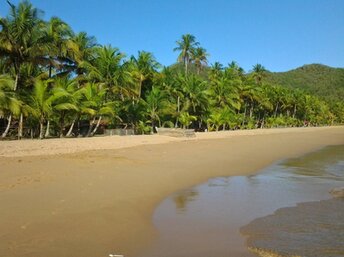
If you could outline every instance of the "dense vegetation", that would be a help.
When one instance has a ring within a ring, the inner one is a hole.
[[[179,53],[178,64],[171,67],[162,67],[150,52],[140,51],[137,56],[126,57],[117,47],[97,45],[96,39],[84,32],[74,33],[68,25],[56,16],[46,22],[41,17],[41,12],[32,6],[30,2],[24,1],[15,6],[9,3],[9,15],[0,19],[0,115],[0,128],[3,138],[16,136],[20,138],[24,137],[75,136],[79,135],[90,136],[94,135],[102,124],[110,128],[132,128],[138,133],[151,133],[156,126],[191,128],[199,130],[219,130],[287,126],[324,125],[344,122],[344,105],[342,101],[328,103],[316,96],[303,91],[280,86],[275,83],[265,83],[267,72],[262,65],[256,64],[248,74],[234,62],[225,67],[217,62],[209,67],[207,61],[208,53],[199,43],[193,35],[185,34],[177,41],[175,50]]]
[[[265,81],[269,83],[277,84],[291,88],[301,88],[310,93],[317,95],[326,100],[330,102],[333,101],[343,101],[344,97],[344,68],[334,68],[319,64],[312,64],[310,65],[305,65],[299,68],[286,72],[273,72],[275,73],[268,72],[266,75]]]

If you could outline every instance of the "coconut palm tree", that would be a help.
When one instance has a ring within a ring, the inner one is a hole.
[[[215,62],[211,67],[209,73],[209,77],[211,81],[218,79],[222,74],[223,72],[223,68],[224,68],[222,64],[219,62]]]
[[[231,107],[232,109],[239,110],[241,106],[240,101],[240,99],[237,88],[230,82],[233,82],[225,77],[219,77],[221,78],[211,81],[212,85],[210,89],[210,95],[213,102],[213,105],[218,108],[222,107]]]
[[[72,60],[70,60],[68,56],[68,52],[69,48],[68,47],[69,41],[73,34],[72,30],[69,25],[57,17],[53,17],[47,22],[43,32],[43,40],[47,43],[46,48],[47,46],[47,55],[42,57],[47,64],[48,68],[48,77],[51,78],[53,74],[53,68],[57,71],[64,72],[64,71],[71,72],[70,66],[72,65]]]
[[[15,92],[18,89],[21,82],[20,78],[21,68],[25,63],[38,63],[42,59],[41,57],[44,52],[46,44],[42,39],[42,30],[44,26],[44,22],[40,18],[41,11],[36,8],[34,8],[30,2],[26,1],[21,2],[16,6],[7,1],[10,7],[10,11],[8,16],[4,18],[0,18],[0,25],[1,29],[0,34],[0,55],[6,58],[6,64],[13,70],[14,78],[15,78],[13,88]],[[22,127],[23,116],[20,114],[20,123],[19,128]],[[18,132],[18,137],[21,138],[21,128]],[[11,121],[12,117],[7,120]],[[5,132],[3,136],[7,136]]]
[[[14,83],[14,81],[10,76],[6,75],[0,75],[0,117],[7,117],[8,120],[7,125],[3,133],[2,134],[2,138],[5,138],[10,128],[10,126],[13,115],[17,115],[20,113],[20,109],[21,103],[17,98],[17,97],[13,89]]]
[[[170,110],[171,106],[169,102],[167,101],[167,97],[164,91],[161,90],[157,87],[153,86],[152,90],[147,94],[146,99],[144,102],[144,106],[146,107],[146,115],[148,118],[151,125],[151,133],[153,133],[156,125],[158,122],[159,127],[161,127],[161,116]]]
[[[201,47],[197,47],[192,49],[191,52],[190,60],[195,64],[197,70],[197,74],[200,74],[200,72],[204,66],[205,66],[209,63],[208,62],[207,58],[209,55],[205,49]]]
[[[172,50],[176,51],[180,51],[180,53],[178,57],[178,62],[184,63],[185,71],[186,76],[188,72],[188,65],[190,64],[192,52],[194,48],[196,48],[199,44],[199,42],[197,42],[195,36],[194,36],[190,34],[184,34],[186,35],[182,35],[181,39],[177,41],[176,40],[177,47]]]
[[[15,92],[18,88],[18,84],[20,81],[20,67],[26,62],[33,62],[40,58],[44,47],[44,43],[41,39],[42,34],[41,32],[44,25],[43,21],[39,18],[40,12],[38,9],[34,8],[30,2],[26,1],[22,1],[16,6],[8,2],[10,6],[10,14],[5,18],[0,18],[0,24],[1,28],[0,35],[0,54],[6,58],[10,66],[14,68],[15,79],[14,88]]]
[[[141,51],[138,52],[138,56],[136,59],[133,55],[131,58],[131,65],[129,69],[132,77],[134,81],[136,81],[137,85],[136,90],[137,98],[140,99],[142,95],[144,95],[146,91],[151,89],[152,85],[152,81],[155,74],[160,67],[160,65],[156,60],[153,54],[149,52]]]
[[[252,73],[253,77],[254,77],[257,84],[261,86],[262,80],[265,76],[267,71],[263,65],[257,63],[257,64],[253,66]]]
[[[67,77],[60,78],[56,78],[54,81],[54,87],[51,92],[55,95],[60,95],[61,97],[55,101],[53,108],[58,114],[59,126],[59,136],[64,137],[65,121],[68,114],[73,115],[79,111],[79,102],[82,96],[82,91],[77,89],[77,83],[75,79],[71,79]]]
[[[189,127],[192,123],[192,122],[197,120],[197,117],[193,115],[191,115],[187,112],[182,112],[180,115],[179,120],[182,125],[183,129],[189,128]]]
[[[40,129],[39,138],[42,139],[44,138],[44,126],[45,122],[48,122],[48,119],[52,112],[52,104],[54,100],[52,93],[49,89],[49,85],[51,81],[47,80],[43,81],[44,80],[37,80],[34,85],[33,91],[31,97],[31,101],[30,105],[35,111],[35,117],[37,117],[40,125]],[[49,125],[47,130],[49,131]]]
[[[85,77],[86,74],[85,63],[89,63],[94,57],[94,51],[96,46],[98,46],[96,39],[92,36],[90,36],[85,32],[79,32],[71,37],[67,42],[68,53],[68,57],[74,63],[71,67],[77,75],[78,81],[80,86],[86,83],[88,81]]]
[[[119,90],[115,87],[119,86],[122,74],[121,63],[124,57],[124,54],[120,52],[118,48],[114,48],[110,45],[108,46],[96,47],[94,50],[94,58],[89,62],[84,62],[81,66],[85,68],[88,72],[88,78],[93,82],[99,84],[102,88],[106,89],[105,101],[109,100],[113,100],[113,94]]]
[[[93,136],[97,131],[102,120],[104,116],[114,116],[114,102],[106,101],[104,100],[106,95],[107,88],[102,87],[102,84],[92,83],[89,82],[84,86],[82,91],[83,97],[79,103],[79,108],[81,113],[89,118],[89,129],[86,136]],[[99,119],[96,121],[97,117]]]

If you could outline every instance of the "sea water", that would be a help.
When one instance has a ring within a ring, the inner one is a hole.
[[[344,215],[344,202],[340,199],[331,200],[329,192],[332,188],[344,186],[344,146],[329,146],[318,151],[293,159],[282,161],[271,166],[252,176],[223,177],[212,179],[205,183],[195,187],[178,192],[165,199],[156,209],[153,218],[153,222],[159,234],[152,247],[140,256],[189,257],[203,256],[212,257],[225,257],[256,256],[247,247],[265,252],[272,251],[281,255],[288,256],[295,253],[301,256],[344,256],[342,244],[344,237],[343,219]],[[297,223],[296,227],[290,226]]]

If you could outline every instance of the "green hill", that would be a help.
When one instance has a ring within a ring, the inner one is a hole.
[[[180,73],[184,74],[185,72],[185,68],[183,63],[178,63],[178,62],[168,67],[173,73]],[[202,78],[207,79],[208,77],[208,73],[209,67],[203,67],[199,74]],[[192,63],[190,63],[188,67],[188,74],[197,74],[197,70],[196,66]]]
[[[265,78],[265,82],[276,84],[292,88],[299,88],[311,93],[319,96],[328,100],[339,100],[343,101],[344,97],[344,68],[334,68],[327,66],[319,64],[313,64],[309,65],[305,65],[296,69],[285,72],[268,72]]]
[[[298,88],[310,93],[318,96],[328,101],[343,101],[344,97],[344,68],[335,68],[320,64],[310,64],[285,72],[267,72],[263,82],[275,84],[291,88]],[[171,72],[177,72],[184,73],[184,65],[180,63],[176,63],[168,67],[173,71]],[[200,74],[200,76],[206,79],[208,78],[209,67],[204,67]],[[189,64],[189,74],[196,74],[196,68],[193,64]]]

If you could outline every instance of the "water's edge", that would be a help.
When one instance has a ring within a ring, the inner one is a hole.
[[[254,233],[254,226],[248,227],[252,222],[261,223],[261,219],[279,213],[281,208],[300,208],[300,203],[315,202],[331,199],[328,191],[333,187],[343,185],[344,177],[343,171],[344,163],[340,161],[344,154],[344,146],[330,146],[297,158],[280,161],[255,175],[244,177],[215,178],[201,185],[178,192],[167,198],[157,207],[153,217],[153,222],[159,233],[159,237],[153,248],[148,250],[145,256],[190,257],[203,255],[218,256],[223,255],[236,257],[243,256],[253,256],[247,249],[259,256],[291,256],[289,252],[281,254],[276,247],[266,247],[251,238],[260,238],[250,236]],[[243,235],[248,238],[246,243]]]

